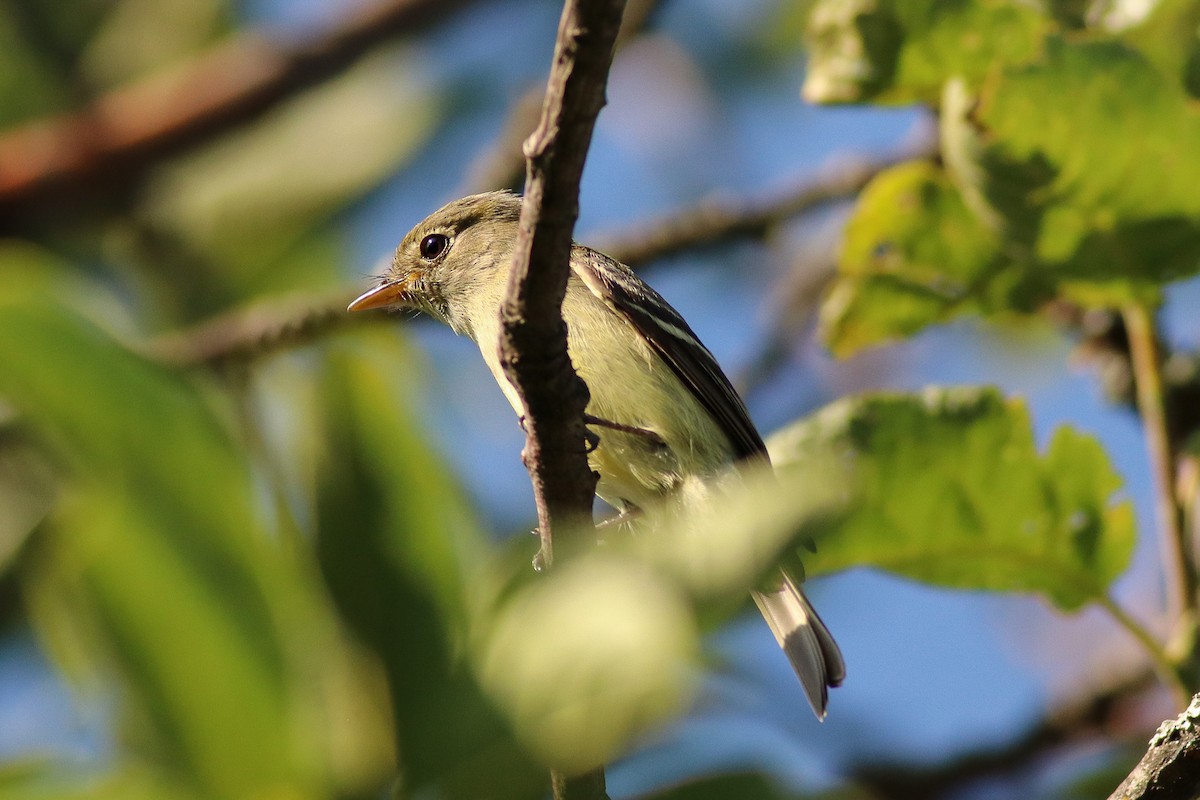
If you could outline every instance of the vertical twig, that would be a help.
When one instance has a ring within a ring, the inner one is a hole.
[[[587,464],[587,433],[583,416],[589,397],[586,386],[574,371],[567,353],[566,328],[560,313],[567,285],[573,228],[578,214],[578,188],[596,117],[605,102],[606,81],[625,0],[566,0],[559,26],[551,72],[539,124],[523,146],[528,163],[525,196],[506,298],[501,310],[500,354],[506,375],[521,397],[525,412],[526,444],[523,456],[530,473],[538,509],[542,564],[552,565],[554,535],[590,524],[596,478]],[[598,800],[606,798],[604,772],[599,768],[578,777],[551,772],[555,800]]]
[[[1143,304],[1131,304],[1121,311],[1129,339],[1138,408],[1144,429],[1153,474],[1164,571],[1168,582],[1168,612],[1177,632],[1181,631],[1188,635],[1195,624],[1197,576],[1193,550],[1185,524],[1183,509],[1175,496],[1177,454],[1167,419],[1158,342],[1153,313]]]
[[[1188,685],[1178,665],[1160,642],[1140,623],[1133,617],[1110,596],[1104,596],[1097,602],[1108,614],[1138,642],[1150,657],[1156,672],[1162,681],[1166,683],[1180,701],[1186,700],[1188,696]]]

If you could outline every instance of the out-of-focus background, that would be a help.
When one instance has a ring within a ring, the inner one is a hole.
[[[0,769],[0,786],[19,797],[326,797],[538,795],[545,751],[523,738],[521,708],[578,730],[506,677],[536,675],[531,665],[472,655],[475,584],[482,561],[524,565],[534,552],[532,491],[518,455],[524,436],[471,343],[424,319],[382,315],[353,321],[340,313],[412,225],[450,198],[522,182],[519,142],[535,121],[561,7],[553,0],[363,0],[339,5],[298,0],[5,0],[0,3]],[[1111,294],[1021,279],[882,334],[853,334],[857,310],[824,311],[859,188],[871,175],[907,158],[966,170],[945,152],[956,67],[991,110],[1045,131],[1076,113],[1121,139],[1145,135],[1147,160],[1183,146],[1192,121],[1161,111],[1165,131],[1149,131],[1085,93],[1046,93],[1033,111],[1008,98],[999,75],[1016,63],[1041,63],[1074,38],[1149,43],[1173,20],[1193,20],[1180,52],[1196,47],[1194,3],[1006,3],[896,4],[697,0],[632,1],[583,179],[577,239],[625,257],[687,318],[740,388],[761,431],[772,433],[838,399],[868,391],[986,384],[1026,406],[1039,449],[1065,424],[1098,439],[1132,503],[1139,543],[1109,594],[1152,637],[1168,635],[1152,469],[1131,395],[1127,340]],[[887,570],[829,568],[810,582],[809,594],[843,647],[850,674],[818,724],[767,629],[749,607],[673,652],[623,664],[647,677],[641,706],[591,744],[615,798],[691,789],[731,797],[1104,797],[1130,768],[1150,730],[1178,709],[1131,633],[1097,602],[1049,604],[1042,593],[937,588]],[[1124,291],[1154,308],[1178,372],[1198,338],[1195,240],[1163,227],[1182,263]],[[1066,194],[1096,168],[1046,156],[1044,195]],[[1113,185],[1136,184],[1170,160],[1132,166],[1116,153]],[[891,73],[871,73],[875,45],[896,41]],[[516,637],[547,619],[507,615],[496,624]],[[1079,227],[1096,221],[1082,212],[1039,224]],[[668,223],[709,211],[690,236]],[[635,615],[654,605],[652,594],[629,599]],[[1006,130],[1022,157],[1038,148]],[[1126,219],[1104,191],[1114,229]],[[821,39],[820,23],[847,40]]]

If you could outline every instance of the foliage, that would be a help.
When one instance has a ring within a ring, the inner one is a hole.
[[[1193,190],[1200,168],[1178,145],[1200,134],[1200,118],[1184,72],[1167,51],[1175,44],[1143,33],[1178,17],[1180,4],[1163,3],[1156,14],[1130,30],[1112,31],[1099,24],[1081,33],[1026,4],[1001,1],[980,3],[817,3],[808,40],[815,51],[806,83],[806,96],[823,101],[926,102],[938,110],[944,164],[903,164],[878,175],[863,194],[848,225],[833,301],[822,310],[825,335],[834,351],[844,354],[887,340],[909,336],[928,325],[965,313],[1027,314],[1060,297],[1095,308],[1154,299],[1162,283],[1200,272],[1200,210]],[[1003,31],[983,38],[967,31]],[[1060,98],[1069,98],[1070,112],[1065,114]]]
[[[1002,398],[996,391],[959,388],[908,395],[881,394],[845,399],[773,435],[772,451],[785,476],[791,463],[811,461],[814,453],[827,454],[847,465],[855,492],[839,525],[804,562],[811,576],[856,566],[873,566],[933,584],[959,588],[1039,593],[1066,611],[1105,597],[1109,584],[1127,568],[1134,542],[1133,514],[1129,502],[1112,502],[1121,483],[1096,440],[1067,428],[1057,431],[1043,456],[1037,453],[1023,403]]]
[[[546,792],[546,766],[580,771],[620,758],[687,710],[703,671],[703,637],[741,611],[749,590],[782,561],[801,563],[810,579],[852,569],[877,569],[941,588],[1033,594],[1070,613],[1098,603],[1133,627],[1111,596],[1134,551],[1136,520],[1115,468],[1095,436],[1064,426],[1039,450],[1025,403],[987,387],[937,387],[913,394],[870,392],[841,400],[768,436],[776,470],[733,479],[709,506],[654,510],[592,551],[565,553],[551,575],[534,575],[520,543],[498,542],[423,430],[425,365],[396,330],[345,329],[294,350],[190,365],[166,363],[154,338],[246,304],[300,290],[342,290],[347,210],[424,153],[439,154],[439,125],[475,98],[431,89],[419,76],[423,52],[409,43],[370,55],[337,79],[298,94],[237,130],[157,165],[136,190],[23,227],[0,245],[0,570],[22,605],[4,612],[28,625],[75,691],[111,708],[111,752],[83,766],[55,758],[4,764],[0,791],[15,797],[127,798],[536,797]],[[836,278],[820,309],[821,330],[832,352],[848,356],[965,315],[1024,319],[1054,305],[1153,308],[1173,281],[1200,273],[1200,163],[1187,143],[1200,140],[1198,3],[1167,0],[1134,25],[1071,2],[1037,4],[1015,0],[822,0],[784,5],[807,20],[806,98],[823,103],[920,104],[937,113],[941,157],[883,169],[857,198],[841,239]],[[188,0],[171,13],[145,0],[121,0],[68,16],[50,2],[0,8],[0,122],[10,125],[73,108],[89,93],[143,77],[238,30],[233,4]],[[793,797],[763,775],[719,774],[661,791],[662,798]],[[1133,628],[1160,665],[1175,657],[1143,631]]]

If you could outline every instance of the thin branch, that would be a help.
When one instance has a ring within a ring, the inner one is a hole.
[[[1148,751],[1131,773],[1112,794],[1109,800],[1193,800],[1200,795],[1200,700],[1200,694],[1193,696],[1186,710],[1175,719],[1162,724],[1150,741]]]
[[[605,101],[605,89],[625,0],[565,0],[541,120],[524,145],[528,166],[525,194],[506,297],[501,309],[500,356],[506,375],[522,400],[527,438],[523,456],[531,476],[538,509],[542,564],[547,568],[553,563],[553,538],[590,522],[596,479],[587,462],[587,432],[583,417],[589,398],[587,387],[574,371],[567,353],[566,328],[561,311],[568,281],[573,229],[577,218],[579,185],[597,116]],[[551,771],[553,793],[556,800],[599,800],[606,797],[604,771],[598,768],[578,777]]]
[[[1168,655],[1163,645],[1139,622],[1133,617],[1110,596],[1105,596],[1099,600],[1099,605],[1140,644],[1152,661],[1162,680],[1169,685],[1179,701],[1186,698],[1188,690],[1178,667]]]
[[[1190,630],[1196,625],[1197,575],[1190,539],[1187,535],[1182,508],[1175,498],[1177,449],[1168,423],[1158,340],[1153,313],[1144,306],[1133,304],[1123,309],[1122,315],[1128,335],[1138,408],[1142,421],[1155,485],[1156,505],[1162,549],[1163,566],[1168,582],[1168,614],[1183,632]]]
[[[708,246],[740,238],[762,238],[783,221],[827,204],[855,196],[868,182],[882,171],[905,161],[932,157],[937,153],[933,142],[911,150],[907,149],[880,159],[843,161],[814,178],[803,181],[788,191],[767,197],[734,199],[712,197],[684,210],[667,215],[610,237],[602,237],[599,243],[604,252],[631,266],[637,266],[686,249]]]
[[[568,528],[590,519],[595,479],[587,465],[584,413],[589,398],[587,387],[575,373],[567,353],[566,328],[560,312],[567,285],[573,229],[578,215],[578,188],[596,118],[605,101],[605,87],[623,4],[620,0],[594,2],[567,0],[560,21],[553,62],[540,122],[525,144],[528,174],[506,299],[501,308],[501,362],[524,404],[527,439],[524,455],[534,483],[542,543],[542,563],[549,567],[553,560],[552,540],[556,527]]]
[[[402,34],[408,34],[445,19],[454,10],[471,0],[389,0],[361,8],[334,28],[305,42],[284,46],[260,34],[239,34],[176,70],[109,92],[79,112],[38,120],[0,134],[0,217],[10,227],[17,218],[50,213],[60,216],[63,203],[77,204],[82,197],[107,197],[132,188],[158,163],[253,119],[296,94],[344,70],[375,45]]]
[[[353,291],[348,289],[312,296],[292,296],[263,302],[223,313],[190,328],[156,337],[143,349],[146,355],[168,365],[186,367],[201,365],[222,366],[232,362],[245,362],[308,343],[333,331],[347,326],[379,323],[388,318],[385,314],[348,315],[345,311],[346,299]]]

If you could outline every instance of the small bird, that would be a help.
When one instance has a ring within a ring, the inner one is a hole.
[[[704,497],[706,483],[736,462],[768,462],[767,450],[742,401],[712,355],[678,313],[627,266],[577,243],[571,250],[569,279],[562,312],[568,329],[568,355],[591,392],[586,421],[598,440],[588,460],[598,477],[597,494],[622,514],[633,514],[667,498]],[[475,341],[496,381],[519,416],[526,414],[499,361],[500,309],[506,292],[522,200],[508,191],[472,195],[449,203],[415,226],[404,238],[379,283],[350,303],[349,311],[382,308],[421,310]],[[781,570],[769,587],[753,592],[754,600],[791,663],[818,718],[825,718],[829,688],[840,685],[846,671],[840,650],[793,577]]]

